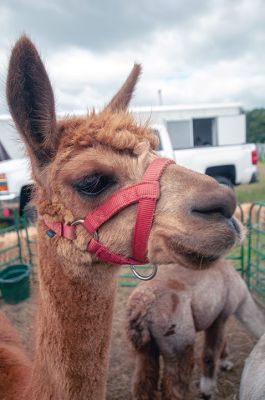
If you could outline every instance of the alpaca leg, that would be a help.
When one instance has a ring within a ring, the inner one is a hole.
[[[224,335],[225,321],[223,318],[219,318],[205,331],[205,341],[204,346],[202,363],[203,367],[203,374],[200,383],[200,387],[201,397],[206,400],[213,400],[215,395],[216,383],[216,378],[219,358],[223,348],[224,342]]]
[[[163,356],[164,365],[161,392],[162,390],[162,400],[186,400],[188,394],[190,378],[191,376],[194,364],[194,345],[189,345],[183,350],[171,355],[167,354]]]
[[[135,368],[132,383],[132,400],[159,400],[158,388],[159,374],[159,350],[154,346],[146,351],[138,352],[136,353]]]
[[[234,364],[233,363],[229,358],[229,354],[227,348],[227,342],[228,341],[224,340],[223,345],[220,356],[220,368],[225,371],[230,371],[233,367]]]

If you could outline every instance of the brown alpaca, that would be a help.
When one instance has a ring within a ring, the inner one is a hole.
[[[250,354],[246,361],[243,371],[240,384],[240,400],[265,400],[265,383],[264,379],[265,363],[265,332]]]
[[[160,266],[157,277],[153,281],[142,283],[131,295],[128,303],[127,324],[127,333],[135,354],[135,368],[132,386],[133,400],[186,400],[193,367],[193,355],[196,332],[205,330],[205,340],[202,359],[202,376],[200,384],[201,395],[203,399],[214,400],[219,357],[221,368],[230,369],[233,365],[228,359],[224,332],[227,318],[234,313],[247,329],[258,338],[265,332],[265,317],[253,300],[244,281],[227,260],[220,259],[208,270],[190,271],[185,263],[177,263],[166,267]],[[161,394],[159,390],[159,381],[160,371],[159,358],[161,354],[163,359],[163,372],[161,380]]]
[[[35,48],[28,38],[22,36],[12,51],[7,80],[7,98],[11,114],[26,145],[31,162],[33,175],[36,184],[35,203],[38,211],[39,271],[40,293],[36,338],[36,353],[27,387],[24,378],[18,374],[12,381],[19,395],[13,396],[13,387],[6,384],[4,371],[10,369],[14,376],[18,367],[28,368],[28,361],[22,354],[19,363],[2,339],[0,346],[8,355],[0,359],[0,394],[6,400],[102,400],[105,396],[112,317],[118,267],[110,262],[104,262],[86,249],[97,239],[107,248],[127,258],[132,255],[131,245],[138,206],[134,203],[120,211],[101,226],[96,235],[89,234],[84,222],[77,227],[74,235],[72,222],[84,218],[103,204],[108,206],[114,196],[122,189],[138,183],[149,168],[159,157],[155,151],[156,139],[148,127],[136,125],[132,117],[126,110],[141,68],[136,65],[125,83],[107,107],[97,114],[93,112],[85,117],[68,117],[56,122],[53,92],[43,64]],[[223,255],[240,239],[241,228],[231,217],[235,209],[235,196],[229,188],[221,186],[211,178],[172,164],[166,167],[159,182],[160,192],[147,245],[145,249],[147,258],[154,264],[168,264],[187,257],[190,266],[197,268],[196,260],[201,259],[203,268],[208,266],[210,260]],[[57,234],[51,238],[46,234],[47,225],[58,227],[53,229]]]

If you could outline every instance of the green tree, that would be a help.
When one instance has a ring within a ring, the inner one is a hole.
[[[265,111],[264,107],[259,109],[254,109],[246,113],[247,129],[247,142],[265,143]]]

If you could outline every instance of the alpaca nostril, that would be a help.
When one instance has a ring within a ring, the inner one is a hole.
[[[196,192],[198,193],[193,193],[194,197],[189,204],[191,215],[194,217],[212,221],[214,220],[220,222],[232,218],[236,208],[236,199],[235,192],[228,187],[224,185],[220,185],[215,181],[210,178],[205,182],[209,182],[209,189],[207,186],[203,186]]]
[[[209,188],[205,187],[198,193],[194,201],[190,204],[190,208],[192,215],[207,219],[211,218],[211,219],[219,217],[223,218],[228,219],[232,218],[236,208],[236,199],[234,191],[227,187],[214,182],[214,186]]]
[[[198,207],[192,210],[192,213],[199,214],[200,214],[203,216],[220,215],[224,217],[229,219],[232,217],[233,213],[232,214],[230,208],[222,206],[217,207],[215,206],[210,206],[206,208],[202,207],[203,208]]]

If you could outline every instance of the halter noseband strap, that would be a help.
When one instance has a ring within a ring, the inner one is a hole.
[[[92,236],[87,246],[87,250],[91,253],[95,254],[99,259],[116,264],[125,264],[129,265],[140,264],[144,264],[148,261],[146,256],[147,252],[147,244],[151,229],[157,201],[160,196],[160,179],[166,167],[175,161],[165,158],[156,158],[148,167],[144,175],[142,180],[137,183],[121,189],[114,193],[101,205],[97,207],[88,214],[84,220],[79,220],[74,222],[70,225],[59,222],[53,222],[43,219],[53,237],[53,232],[59,236],[72,240],[76,238],[76,225],[81,223]],[[120,211],[130,205],[138,202],[137,212],[132,244],[132,257],[128,258],[113,252],[97,240],[97,231],[102,225]]]

